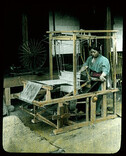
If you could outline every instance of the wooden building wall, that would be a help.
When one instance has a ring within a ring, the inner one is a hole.
[[[79,30],[80,28],[80,22],[78,18],[73,15],[70,14],[70,12],[57,11],[55,12],[50,12],[49,15],[49,31],[56,30],[54,31],[63,30]]]

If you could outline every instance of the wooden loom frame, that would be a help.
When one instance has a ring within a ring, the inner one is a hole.
[[[116,87],[116,58],[117,54],[116,47],[116,30],[79,30],[75,31],[47,31],[48,34],[49,32],[49,55],[50,79],[53,79],[53,67],[52,46],[52,41],[55,40],[73,40],[73,83],[74,88],[73,95],[71,96],[66,96],[59,98],[53,99],[52,100],[50,95],[51,93],[52,88],[43,86],[41,87],[46,90],[46,100],[44,101],[38,101],[34,100],[32,103],[34,107],[34,113],[29,113],[34,116],[34,122],[36,122],[36,118],[37,119],[46,123],[56,128],[56,129],[53,130],[54,134],[56,134],[64,132],[81,127],[87,125],[93,124],[97,122],[113,118],[117,117],[116,116],[116,92],[119,91]],[[102,90],[100,91],[91,92],[77,95],[76,80],[76,72],[77,74],[76,65],[76,40],[79,39],[90,39],[88,40],[95,39],[112,39],[113,43],[113,89],[106,90],[106,82],[102,83]],[[80,99],[84,99],[82,98],[86,98],[86,121],[85,121],[81,123],[75,123],[68,120],[71,114],[68,111],[68,101]],[[41,107],[43,107],[47,105],[51,105],[52,104],[56,104],[58,105],[57,110],[57,115],[53,115],[52,118],[53,120],[57,120],[57,125],[47,119],[35,111],[36,106]],[[93,100],[94,97],[99,95],[103,95],[103,101],[102,106],[101,117],[100,118],[96,118],[96,101]],[[111,115],[107,115],[107,105],[106,94],[108,94],[109,93],[113,93],[113,114]],[[107,33],[107,36],[99,36],[85,35],[85,33]],[[89,100],[90,102],[90,120],[89,117]],[[64,36],[62,33],[68,33],[66,34],[72,33],[72,34]],[[64,126],[63,122],[64,123],[66,124]]]

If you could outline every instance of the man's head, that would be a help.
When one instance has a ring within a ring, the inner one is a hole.
[[[99,55],[99,51],[96,50],[92,48],[90,51],[92,57],[97,58]]]
[[[92,57],[97,58],[99,55],[100,49],[100,45],[97,46],[97,48],[94,44],[93,46],[89,47],[90,53]]]

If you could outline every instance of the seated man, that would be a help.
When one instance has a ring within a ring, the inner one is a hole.
[[[100,46],[98,47],[93,46],[89,48],[91,49],[90,50],[91,56],[88,57],[86,61],[83,65],[80,70],[81,73],[86,69],[88,68],[91,77],[96,77],[100,79],[101,81],[98,86],[96,90],[101,90],[101,84],[104,80],[105,82],[107,77],[108,77],[110,70],[110,65],[109,60],[105,57],[101,55],[99,51],[100,51]],[[98,99],[96,105],[96,114],[99,114],[100,112],[100,102],[102,98],[102,96],[98,96]]]

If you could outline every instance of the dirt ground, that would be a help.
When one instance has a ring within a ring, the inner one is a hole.
[[[84,127],[61,134],[55,135],[52,132],[54,128],[42,122],[41,122],[34,124],[30,122],[33,117],[25,112],[20,110],[19,107],[22,103],[22,101],[14,100],[12,104],[15,106],[15,111],[11,112],[9,116],[3,117],[3,148],[6,152],[31,153],[115,153],[119,151],[121,144],[121,113],[122,107],[121,90],[117,95],[117,114],[118,114],[117,118],[104,121],[101,122],[93,125],[89,125]],[[111,106],[111,96],[110,94],[108,101],[108,105]]]

